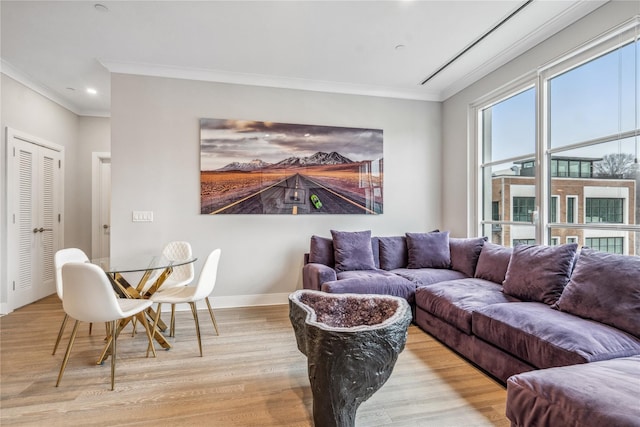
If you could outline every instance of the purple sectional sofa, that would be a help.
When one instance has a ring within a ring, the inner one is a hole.
[[[511,376],[529,371],[588,363],[640,355],[640,257],[609,254],[585,248],[578,252],[576,243],[557,246],[523,245],[509,248],[487,242],[484,238],[450,239],[448,232],[408,233],[404,236],[371,237],[370,232],[332,232],[332,239],[313,236],[303,269],[303,288],[334,292],[385,294],[403,297],[413,306],[415,324],[503,383]]]

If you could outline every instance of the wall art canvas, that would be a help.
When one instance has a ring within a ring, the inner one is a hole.
[[[383,130],[372,129],[204,118],[200,122],[200,140],[201,214],[383,214]]]

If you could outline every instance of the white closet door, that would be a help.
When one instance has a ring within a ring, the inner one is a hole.
[[[9,303],[12,310],[35,301],[55,292],[53,257],[55,252],[60,248],[61,183],[62,183],[61,152],[28,141],[8,131],[8,189],[10,213],[8,235]]]

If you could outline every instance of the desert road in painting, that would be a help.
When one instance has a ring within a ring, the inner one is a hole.
[[[367,207],[365,199],[353,194],[342,193],[337,189],[331,189],[307,176],[297,173],[284,179],[221,207],[212,208],[210,212],[202,212],[213,214],[317,214],[325,213],[338,214],[376,214],[375,208],[371,206]],[[313,193],[321,200],[322,205],[318,210],[311,202],[310,198]]]

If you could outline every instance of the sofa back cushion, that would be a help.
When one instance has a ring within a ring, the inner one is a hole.
[[[503,291],[507,294],[523,300],[540,302],[551,305],[557,301],[568,281],[573,267],[577,246],[577,242],[558,246],[528,245],[516,245],[513,251],[503,284]]]
[[[380,268],[384,270],[390,270],[407,267],[408,262],[406,238],[405,236],[394,236],[390,237],[378,237],[379,249],[379,256]]]
[[[619,255],[601,252],[588,248],[583,248],[578,256],[575,267],[570,280],[554,308],[585,318],[591,319],[617,328],[640,338],[640,257]]]
[[[480,253],[475,271],[474,277],[487,280],[502,285],[505,278],[513,250],[513,248],[503,246],[489,242],[485,242]]]
[[[372,247],[371,230],[356,232],[348,232],[331,230],[333,241],[335,264],[335,269],[339,271],[364,270],[372,270],[376,268]]]
[[[322,237],[313,235],[310,242],[310,250],[308,260],[307,262],[323,264],[333,268],[335,264],[333,243],[332,239]]]
[[[449,241],[449,231],[442,232],[418,233],[406,233],[406,238],[408,253],[408,268],[449,268],[451,264]]]
[[[452,268],[465,274],[469,277],[473,277],[475,272],[481,250],[487,238],[486,237],[474,238],[451,238],[450,236],[449,241],[450,248],[451,268]]]

